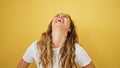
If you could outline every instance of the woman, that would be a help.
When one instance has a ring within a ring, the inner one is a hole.
[[[95,67],[91,59],[86,52],[78,43],[78,39],[75,28],[74,24],[71,18],[68,14],[62,13],[60,13],[56,15],[51,22],[48,27],[47,31],[41,35],[41,36],[40,40],[33,42],[26,51],[24,55],[23,54],[23,58],[18,65],[18,68],[28,68],[29,65],[34,59],[38,68],[77,68],[77,66],[78,64],[84,68],[95,68]]]

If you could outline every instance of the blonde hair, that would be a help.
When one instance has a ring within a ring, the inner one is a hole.
[[[75,43],[78,43],[78,38],[75,28],[75,26],[71,18],[68,14],[65,14],[69,17],[70,21],[70,28],[71,32],[68,32],[68,34],[65,42],[64,45],[60,50],[60,68],[75,68],[75,67],[77,68],[77,66],[75,62],[75,56],[76,58],[75,51]],[[47,31],[42,34],[40,39],[37,43],[37,46],[40,52],[39,53],[39,57],[40,61],[39,64],[41,63],[43,68],[47,68],[50,67],[52,68],[53,66],[53,56],[54,54],[52,48],[53,43],[52,42],[52,34],[51,36],[52,30],[52,20],[48,26],[48,27]]]

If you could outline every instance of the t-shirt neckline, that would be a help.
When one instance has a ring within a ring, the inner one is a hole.
[[[54,48],[51,49],[55,50],[58,50],[64,46],[63,44],[62,46]]]

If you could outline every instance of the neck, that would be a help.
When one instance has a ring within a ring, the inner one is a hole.
[[[59,30],[53,30],[52,33],[52,35],[53,47],[56,48],[61,46],[65,44],[64,43],[66,39],[67,35],[67,31]]]

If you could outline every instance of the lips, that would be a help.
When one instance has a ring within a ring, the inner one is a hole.
[[[57,18],[55,22],[56,23],[64,23],[64,20],[60,18]]]

